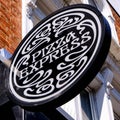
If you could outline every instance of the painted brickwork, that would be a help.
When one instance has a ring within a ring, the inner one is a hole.
[[[21,16],[22,10],[22,1],[20,0],[0,0],[0,50],[1,48],[5,48],[11,53],[13,53],[16,48],[21,40],[22,38],[22,20]]]

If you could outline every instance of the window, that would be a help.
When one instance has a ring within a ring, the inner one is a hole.
[[[24,120],[49,120],[43,113],[39,112],[33,112],[25,111],[24,115],[25,113]]]
[[[81,105],[82,113],[83,120],[92,120],[92,116],[91,107],[90,103],[89,94],[88,92],[84,90],[85,91],[82,91],[80,95],[81,97],[80,96],[81,101]]]
[[[80,94],[81,107],[82,115],[82,120],[97,120],[98,119],[97,115],[97,111],[94,97],[94,92],[90,90],[90,92],[87,90],[83,90]]]
[[[88,90],[84,90],[79,94],[81,95],[78,95],[70,101],[62,106],[59,110],[59,112],[67,118],[69,117],[69,120],[72,120],[72,118],[75,120],[98,120],[98,114],[96,105],[95,101],[96,101],[94,96],[94,92],[93,91],[89,89],[90,90],[86,89]],[[66,113],[68,114],[63,114]]]

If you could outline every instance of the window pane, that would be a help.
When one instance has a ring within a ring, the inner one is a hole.
[[[83,90],[80,94],[81,98],[81,102],[82,112],[83,120],[92,120],[92,114],[90,104],[89,93],[88,92],[84,90],[84,92]]]
[[[39,112],[30,112],[25,110],[25,111],[24,115],[25,113],[24,120],[49,120],[43,113]]]

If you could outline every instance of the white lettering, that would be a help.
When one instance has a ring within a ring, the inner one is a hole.
[[[68,44],[66,44],[66,45],[60,48],[60,51],[61,57],[68,53],[69,51],[70,53],[70,49],[68,48]]]
[[[21,75],[20,74],[20,79],[24,78],[33,73],[34,72],[38,71],[42,68],[43,68],[45,64],[54,62],[54,61],[67,54],[71,51],[79,47],[80,45],[80,43],[79,38],[76,37],[74,32],[71,32],[67,34],[66,39],[65,36],[62,37],[56,41],[57,42],[52,43],[39,51],[38,51],[33,54],[32,55],[32,64],[20,71]]]
[[[44,63],[46,63],[49,58],[49,56],[47,56],[43,58],[39,61],[40,63],[40,68],[42,68]]]
[[[57,59],[60,57],[58,56],[59,50],[56,50],[56,51],[52,53],[49,55],[50,59],[50,62],[49,63],[53,62],[53,57],[55,61]]]
[[[29,75],[28,68],[24,68],[24,69],[20,71],[20,79],[21,79],[28,76]]]
[[[80,45],[79,38],[74,39],[71,43],[71,46],[72,44],[71,50],[73,50],[79,47]]]
[[[33,64],[36,60],[37,57],[38,59],[38,57],[41,53],[41,51],[38,51],[32,55],[32,62]]]

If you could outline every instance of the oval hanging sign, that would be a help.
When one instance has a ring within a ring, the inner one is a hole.
[[[83,5],[77,4],[79,5],[74,5],[63,8],[55,12],[47,17],[35,26],[26,36],[22,41],[14,53],[11,65],[8,85],[9,95],[11,99],[19,105],[25,108],[31,109],[44,108],[47,106],[57,107],[57,106],[61,105],[69,100],[74,97],[90,83],[99,71],[105,60],[109,50],[111,39],[111,34],[109,26],[107,22],[100,12],[95,8],[91,6],[87,5]]]

